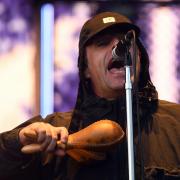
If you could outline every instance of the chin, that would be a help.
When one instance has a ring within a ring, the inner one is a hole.
[[[118,86],[114,87],[116,86],[112,87],[111,88],[111,93],[115,96],[113,97],[118,97],[124,94],[125,92],[124,86],[122,87],[118,87],[120,86],[116,87]]]
[[[116,90],[120,91],[123,91],[125,88],[125,84],[123,83],[119,83],[115,84],[115,83],[111,85],[111,89],[118,91]]]

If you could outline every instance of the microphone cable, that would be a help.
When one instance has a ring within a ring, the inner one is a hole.
[[[139,90],[138,86],[137,71],[136,67],[137,63],[137,57],[138,53],[137,55],[138,50],[137,52],[136,37],[134,30],[133,33],[133,37],[134,35],[132,46],[134,52],[133,53],[133,64],[134,80],[134,85],[135,101],[135,105],[136,117],[138,128],[138,144],[137,144],[140,148],[139,147],[140,151],[140,169],[141,179],[144,180],[144,149],[142,141],[142,136],[141,127],[140,118],[139,111],[140,113],[139,104],[139,98],[138,94]],[[138,153],[136,147],[136,154]]]

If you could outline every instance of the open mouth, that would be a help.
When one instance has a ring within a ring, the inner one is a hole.
[[[123,67],[124,67],[124,61],[122,60],[117,60],[111,59],[108,65],[108,71],[110,71],[112,69],[119,69]]]

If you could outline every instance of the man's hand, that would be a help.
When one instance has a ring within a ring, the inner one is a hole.
[[[27,145],[33,143],[37,143],[41,145],[41,151],[44,152],[52,152],[56,154],[61,156],[65,155],[65,151],[63,149],[57,148],[56,150],[56,143],[59,139],[62,143],[66,143],[68,139],[68,132],[66,128],[64,127],[55,127],[47,123],[39,122],[35,122],[37,123],[33,123],[28,126],[27,126],[20,130],[19,134],[19,138],[22,145]],[[35,134],[36,136],[36,138],[31,138],[24,134]]]

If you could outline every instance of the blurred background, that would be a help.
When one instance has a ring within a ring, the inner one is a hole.
[[[98,12],[109,11],[119,12],[127,16],[142,29],[141,38],[150,56],[150,71],[152,79],[159,93],[159,98],[178,103],[180,103],[180,4],[179,0],[120,0],[113,1],[109,0],[94,1],[90,1],[44,0],[18,0],[14,1],[8,0],[0,0],[0,132],[9,130],[31,117],[40,114],[44,117],[50,113],[60,111],[68,111],[72,109],[74,105],[77,93],[78,81],[77,59],[78,55],[78,39],[80,30],[85,21]]]

